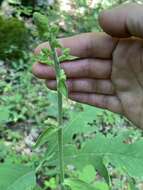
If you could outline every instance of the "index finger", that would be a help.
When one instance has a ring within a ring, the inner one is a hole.
[[[70,54],[74,56],[76,56],[80,58],[96,58],[105,59],[109,59],[112,57],[112,53],[117,44],[118,40],[117,38],[114,38],[104,33],[84,33],[82,34],[76,35],[71,37],[59,39],[63,47],[71,49],[70,50]],[[49,48],[49,46],[48,42],[46,42],[41,44],[35,49],[35,53],[38,54],[42,51],[40,50],[44,48]],[[57,50],[57,51],[59,55],[61,54],[60,50]]]

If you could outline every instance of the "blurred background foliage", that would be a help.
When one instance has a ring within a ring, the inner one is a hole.
[[[1,0],[0,3],[1,6],[0,11],[0,162],[21,163],[27,163],[30,165],[37,165],[40,161],[42,155],[31,151],[36,138],[46,126],[55,123],[55,118],[57,114],[56,105],[56,95],[45,87],[44,83],[33,76],[31,72],[31,67],[34,62],[32,54],[34,49],[40,42],[36,35],[36,30],[32,20],[32,15],[34,11],[39,11],[47,15],[51,23],[56,23],[60,28],[59,37],[63,37],[85,32],[101,31],[98,21],[99,12],[107,8],[113,7],[123,3],[134,2],[143,3],[142,0],[58,0]],[[122,117],[107,111],[95,108],[96,112],[96,117],[94,123],[95,127],[104,134],[110,133],[115,135],[133,128],[132,124],[124,118]],[[38,175],[38,183],[45,189],[56,189],[56,179],[54,175],[50,173],[48,168],[43,168]],[[73,112],[80,112],[82,109],[82,105],[71,101],[65,102],[64,105],[64,117],[65,121],[69,119]],[[114,183],[116,189],[125,189],[124,186],[125,180],[121,175],[121,178],[115,177]],[[135,138],[139,138],[143,134],[139,131],[134,129],[133,136]],[[45,178],[47,171],[50,174],[49,178]],[[102,184],[103,188],[101,189],[107,189],[104,184]],[[113,171],[113,176],[116,176]]]

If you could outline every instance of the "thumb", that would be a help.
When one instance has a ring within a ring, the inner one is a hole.
[[[99,17],[99,22],[103,30],[110,35],[114,37],[119,37],[121,38],[133,36],[143,38],[143,5],[134,3],[130,4],[121,5],[118,7],[110,10],[106,10],[101,13]]]

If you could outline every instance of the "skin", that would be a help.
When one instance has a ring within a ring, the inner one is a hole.
[[[110,10],[106,10],[101,13],[99,17],[99,21],[100,25],[104,31],[103,33],[86,33],[67,38],[60,39],[60,40],[64,47],[69,48],[72,55],[79,57],[79,59],[74,61],[67,61],[61,64],[63,69],[64,69],[68,78],[67,83],[69,91],[69,98],[75,101],[95,106],[101,108],[110,110],[110,111],[124,115],[138,127],[143,129],[143,5],[133,4],[128,4],[126,5],[122,5],[116,8]],[[33,67],[33,73],[40,78],[46,80],[46,84],[50,89],[54,90],[56,87],[55,74],[53,69],[41,63],[36,63]],[[46,42],[36,47],[35,53],[38,54],[42,48],[48,47],[48,43]],[[57,54],[60,54],[59,49]]]

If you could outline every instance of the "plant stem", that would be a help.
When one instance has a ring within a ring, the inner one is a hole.
[[[57,88],[58,104],[58,127],[60,127],[59,131],[58,132],[58,138],[59,154],[59,159],[60,175],[60,189],[63,190],[64,190],[63,181],[64,183],[64,167],[63,150],[63,130],[62,126],[63,122],[63,100],[61,92],[59,91],[59,87],[60,71],[60,64],[57,53],[55,49],[52,44],[51,42],[50,45],[53,55],[53,59],[55,64],[55,68],[57,84]]]

